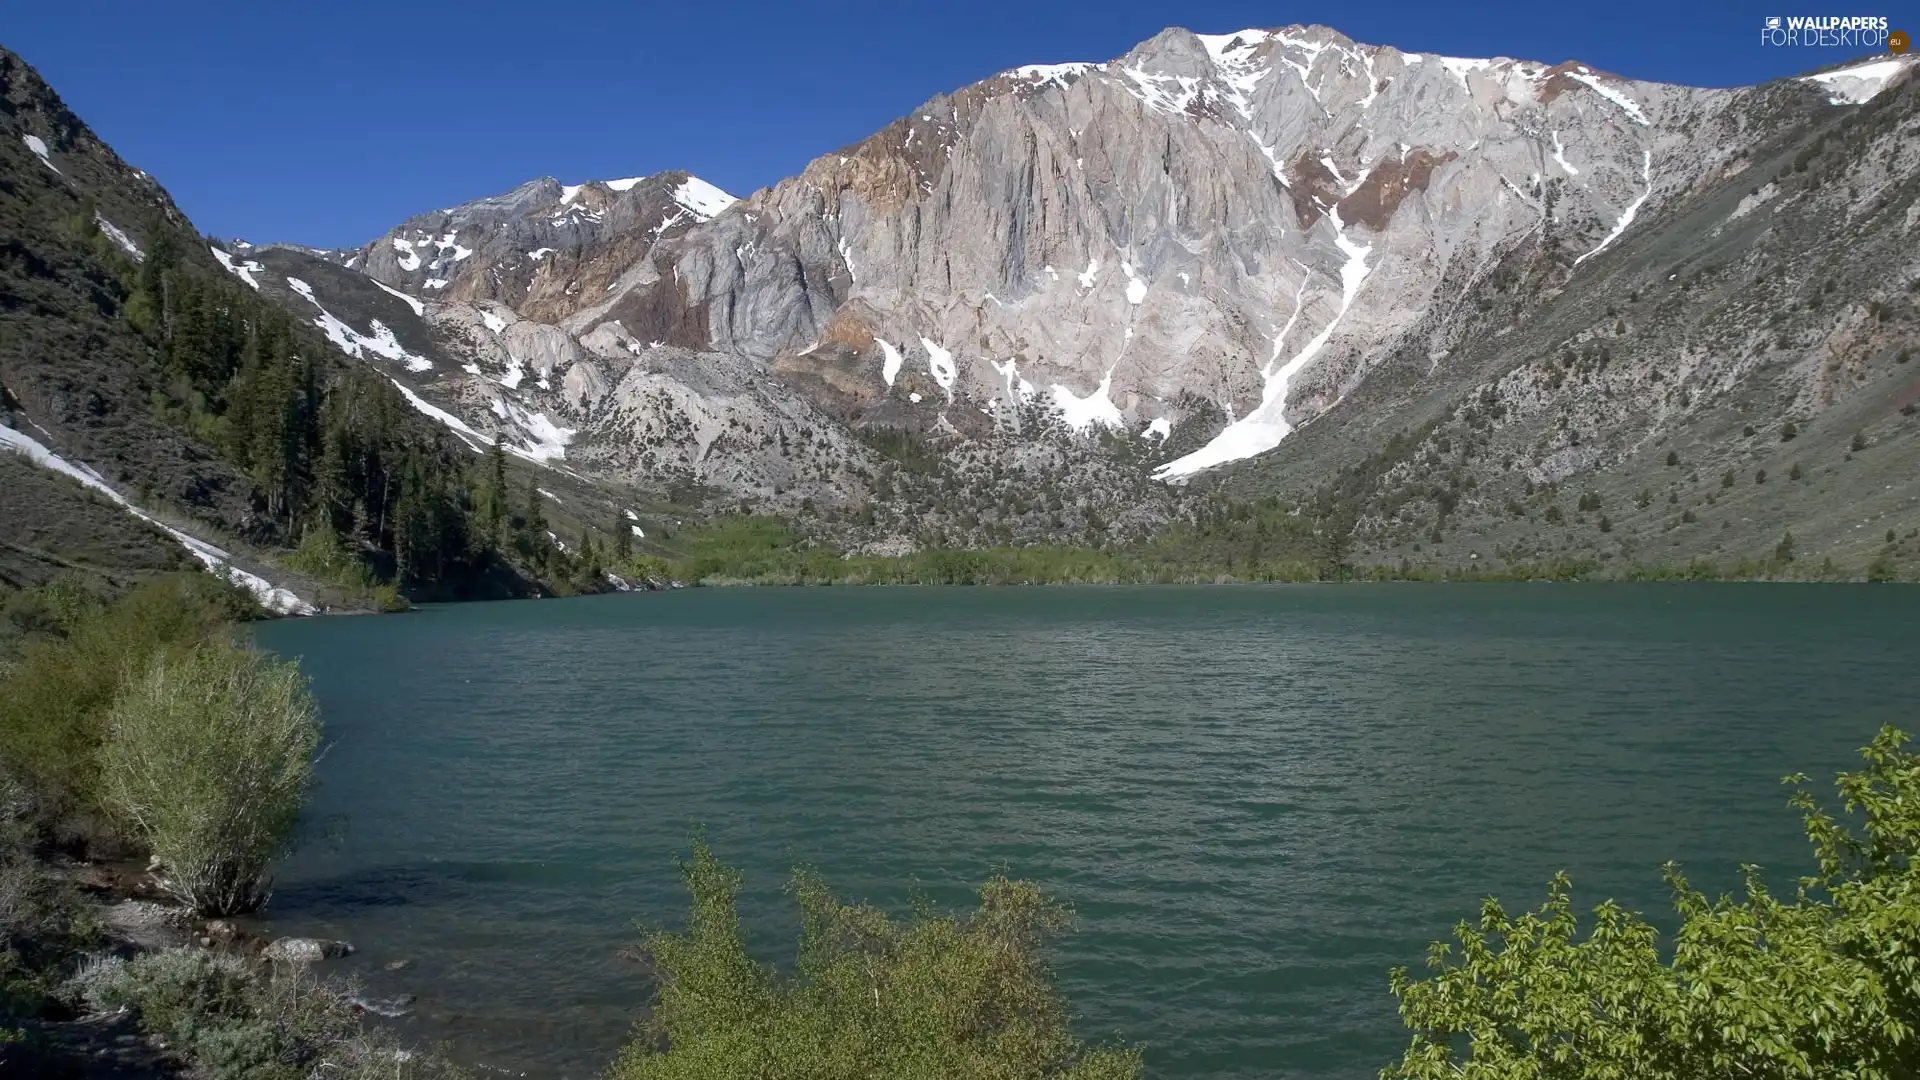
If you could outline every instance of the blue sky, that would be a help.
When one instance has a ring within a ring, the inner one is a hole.
[[[821,0],[651,3],[358,0],[222,3],[187,0],[15,0],[0,23],[0,43],[22,54],[121,156],[158,177],[205,232],[335,247],[362,243],[411,214],[498,192],[541,174],[571,182],[685,168],[741,196],[796,172],[811,158],[864,137],[929,97],[1023,63],[1111,59],[1171,23],[1208,33],[1318,21],[1361,41],[1457,56],[1503,55],[1553,62],[1573,58],[1632,77],[1712,86],[1756,82],[1847,58],[1835,49],[1767,49],[1758,43],[1763,15],[1826,14],[1827,3],[1775,10],[1777,0],[1470,4],[1393,0],[1262,3],[1198,0],[959,0],[952,2]],[[1848,14],[1894,14],[1870,3]]]

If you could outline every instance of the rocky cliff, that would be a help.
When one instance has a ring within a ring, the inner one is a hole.
[[[1104,431],[1144,442],[1153,476],[1174,484],[1227,467],[1238,487],[1305,497],[1409,432],[1500,389],[1491,380],[1551,357],[1596,357],[1618,321],[1657,392],[1620,386],[1595,395],[1547,374],[1528,400],[1585,435],[1578,451],[1540,450],[1500,466],[1545,489],[1618,463],[1602,444],[1657,445],[1725,395],[1750,395],[1784,357],[1726,356],[1731,309],[1756,319],[1796,290],[1758,286],[1772,265],[1792,273],[1856,240],[1862,213],[1875,216],[1883,239],[1912,229],[1911,155],[1902,125],[1915,93],[1910,59],[1883,59],[1756,87],[1720,91],[1626,80],[1579,61],[1446,58],[1357,43],[1323,26],[1209,35],[1171,28],[1116,60],[1021,67],[926,102],[871,138],[814,160],[799,175],[737,201],[683,174],[569,186],[541,179],[504,196],[416,218],[358,251],[320,255],[406,295],[449,356],[433,379],[477,426],[499,420],[530,448],[544,429],[554,456],[634,482],[679,478],[762,499],[867,500],[877,463],[859,432],[899,428],[955,446],[1023,445]],[[1717,287],[1648,311],[1642,299],[1667,287],[1642,266],[1651,238],[1686,236],[1672,256],[1709,233],[1726,250]],[[1846,329],[1830,306],[1804,315],[1794,357],[1817,367],[1841,338],[1887,351],[1906,329],[1865,278],[1846,300],[1891,312],[1885,333]],[[1818,141],[1851,194],[1806,189],[1801,151]],[[1914,276],[1911,246],[1886,241],[1891,298]],[[1828,391],[1803,389],[1753,419],[1774,428]],[[1590,306],[1609,314],[1543,335],[1541,318]],[[1375,521],[1384,552],[1413,543],[1386,519]],[[1701,367],[1683,409],[1662,397]]]

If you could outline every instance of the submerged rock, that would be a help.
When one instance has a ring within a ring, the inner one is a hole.
[[[375,998],[358,995],[349,995],[346,1000],[353,1006],[365,1012],[388,1018],[396,1018],[407,1014],[416,998],[411,994],[402,994],[392,998]]]
[[[266,947],[264,954],[268,959],[282,962],[307,963],[347,956],[353,952],[353,946],[346,942],[310,938],[288,937],[275,940]]]

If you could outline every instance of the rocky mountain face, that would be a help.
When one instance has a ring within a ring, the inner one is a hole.
[[[737,201],[681,173],[573,186],[538,180],[500,197],[417,217],[356,252],[251,251],[277,274],[319,288],[317,319],[338,302],[303,260],[364,276],[394,294],[387,324],[418,323],[413,383],[484,438],[499,429],[525,454],[631,484],[692,484],[785,506],[872,501],[889,466],[869,435],[901,429],[961,457],[1007,461],[1040,444],[1058,459],[1047,481],[1147,509],[1148,524],[1182,514],[1179,484],[1224,473],[1233,491],[1340,497],[1363,553],[1395,558],[1460,528],[1506,481],[1470,555],[1610,550],[1666,523],[1613,514],[1622,535],[1535,543],[1546,510],[1525,503],[1673,442],[1706,445],[1705,416],[1731,410],[1769,431],[1842,405],[1863,389],[1898,415],[1905,383],[1834,379],[1833,356],[1892,358],[1913,333],[1905,313],[1913,277],[1912,60],[1886,59],[1759,87],[1712,90],[1625,80],[1583,63],[1437,57],[1358,43],[1321,26],[1209,35],[1169,29],[1114,61],[1021,67],[927,102],[869,139],[814,160],[799,175]],[[1759,540],[1735,529],[1678,547],[1686,555]],[[1813,512],[1792,499],[1763,515],[1766,530]],[[1811,308],[1805,275],[1830,264]]]

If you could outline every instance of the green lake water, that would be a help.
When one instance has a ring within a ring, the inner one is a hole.
[[[625,1035],[647,991],[643,970],[623,955],[641,923],[678,926],[686,906],[673,861],[697,826],[748,879],[741,907],[755,948],[770,962],[789,963],[797,921],[780,889],[794,859],[816,864],[843,895],[903,908],[911,882],[950,904],[996,869],[1039,881],[1078,909],[1057,965],[1084,1036],[1143,1042],[1152,1078],[1370,1078],[1406,1044],[1385,982],[1493,892],[1515,907],[1537,904],[1553,871],[1570,870],[1582,910],[1611,895],[1666,922],[1659,862],[1676,857],[1710,891],[1731,888],[1744,861],[1785,882],[1810,864],[1779,777],[1803,769],[1825,784],[1884,721],[1920,727],[1920,590],[1891,587],[1719,585],[1396,585],[1128,588],[707,590],[433,608],[402,617],[281,621],[258,628],[261,642],[302,662],[321,701],[330,739],[304,848],[283,869],[268,915],[276,931],[343,937],[361,948],[345,963],[375,996],[418,995],[400,1030],[423,1041],[450,1040],[462,1059],[536,1077],[592,1077]]]

